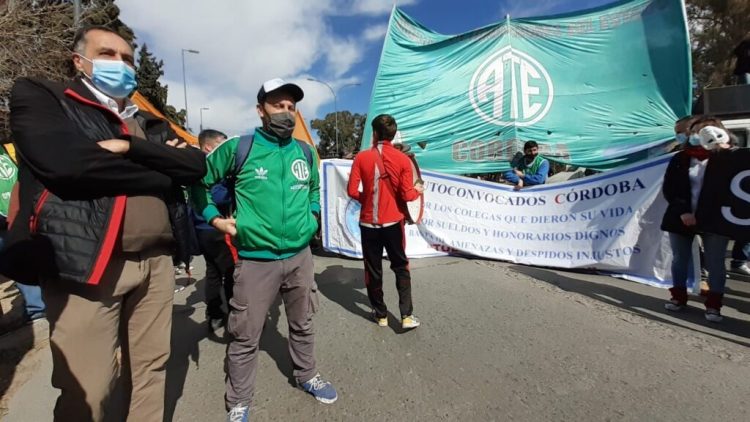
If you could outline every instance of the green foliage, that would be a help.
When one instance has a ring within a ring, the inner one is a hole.
[[[336,113],[330,113],[323,119],[316,119],[311,121],[311,128],[315,129],[321,142],[318,146],[319,153],[322,158],[332,158],[345,157],[358,151],[366,120],[366,114],[353,114],[348,111],[340,111],[338,114],[338,127],[339,131],[338,142],[338,150],[336,146]]]
[[[694,80],[698,88],[731,84],[734,64],[733,53],[734,48],[745,38],[750,34],[750,27],[747,22],[750,15],[750,0],[687,0],[686,4],[691,40],[693,71]]]

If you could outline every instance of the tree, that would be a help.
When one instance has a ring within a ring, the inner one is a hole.
[[[126,40],[133,43],[136,37],[133,30],[119,19],[120,9],[114,4],[116,0],[82,0],[83,7],[81,20],[84,25],[98,25],[107,27],[115,31]]]
[[[178,112],[175,107],[171,105],[167,105],[164,110],[164,114],[168,119],[177,124],[185,128],[186,114],[187,116],[185,109],[180,109]],[[167,88],[167,86],[164,87]]]
[[[20,77],[30,76],[56,81],[62,81],[74,76],[75,70],[72,65],[70,52],[76,29],[73,20],[73,2],[60,0],[20,0],[8,1],[0,0],[0,142],[11,138],[8,124],[10,91],[15,80]],[[134,43],[135,37],[133,30],[119,19],[119,9],[112,0],[82,0],[81,25],[102,25],[114,30],[129,42]],[[167,117],[178,123],[184,124],[184,111],[179,112],[165,105],[161,109]],[[161,61],[156,62],[156,58],[151,57],[153,62],[158,64],[156,71],[161,72]],[[167,86],[163,86],[165,100]],[[154,87],[153,81],[147,86]]]
[[[358,151],[366,120],[366,114],[353,114],[349,111],[342,111],[338,113],[339,144],[336,150],[336,113],[331,113],[327,114],[324,119],[316,119],[311,121],[311,127],[316,130],[320,141],[318,148],[320,156],[324,158],[333,158],[343,157]]]
[[[691,42],[694,82],[701,89],[710,86],[720,86],[732,83],[732,53],[735,47],[746,37],[750,34],[750,28],[747,24],[747,19],[750,14],[750,0],[687,0],[686,5]]]
[[[66,79],[70,71],[70,54],[69,49],[74,36],[72,6],[68,4],[39,4],[23,1],[14,1],[6,4],[6,8],[0,15],[0,74],[0,138],[9,140],[9,128],[8,124],[10,92],[14,82],[18,77],[31,76],[54,80]]]
[[[164,75],[163,68],[163,60],[157,60],[149,50],[145,43],[139,50],[138,66],[136,73],[138,84],[138,91],[151,103],[170,120],[182,126],[185,126],[185,114],[184,110],[177,111],[173,106],[167,105],[168,91],[168,86],[163,85],[159,82],[159,78]]]
[[[138,83],[138,91],[159,110],[164,110],[167,98],[167,89],[159,83],[159,79],[163,74],[163,60],[157,61],[153,55],[148,49],[147,44],[143,44],[139,49],[136,76]]]

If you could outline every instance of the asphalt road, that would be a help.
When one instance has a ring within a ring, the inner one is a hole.
[[[392,316],[388,329],[379,327],[366,319],[369,311],[360,260],[316,257],[316,277],[321,294],[321,309],[316,317],[318,370],[338,387],[339,399],[334,405],[323,405],[292,386],[283,307],[274,306],[262,338],[257,390],[251,417],[253,421],[428,421],[441,420],[488,421],[747,421],[750,380],[750,283],[729,280],[722,325],[705,322],[700,301],[691,301],[689,311],[676,315],[663,312],[664,290],[602,276],[550,270],[489,261],[448,258],[412,260],[415,312],[424,326],[404,334]],[[167,399],[168,421],[224,421],[224,360],[226,338],[207,334],[200,281],[175,295],[172,357],[168,366]],[[49,421],[56,394],[49,384],[51,365],[47,347],[24,357],[25,383],[12,390],[5,421]],[[386,271],[386,297],[391,310],[398,312],[393,274]],[[203,278],[202,262],[197,262],[196,277]]]

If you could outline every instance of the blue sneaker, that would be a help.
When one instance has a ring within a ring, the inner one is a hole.
[[[227,422],[249,422],[249,407],[241,404],[236,404],[227,414]]]
[[[337,392],[330,382],[325,381],[321,378],[320,374],[316,374],[312,379],[306,382],[299,384],[299,387],[303,390],[311,394],[319,401],[326,404],[334,403],[337,399]]]

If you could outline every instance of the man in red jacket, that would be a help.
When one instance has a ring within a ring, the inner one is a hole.
[[[348,194],[361,204],[360,222],[362,246],[365,269],[365,282],[373,311],[372,316],[379,326],[387,326],[387,308],[383,298],[382,283],[382,253],[385,248],[395,274],[398,293],[402,328],[409,329],[418,327],[421,323],[413,314],[411,291],[411,278],[407,258],[405,252],[404,215],[400,206],[417,198],[424,191],[423,184],[414,185],[411,164],[407,156],[392,146],[391,142],[397,132],[397,123],[391,115],[381,114],[372,120],[373,138],[373,147],[368,150],[360,152],[355,158],[348,184]],[[361,182],[362,190],[358,190]]]

